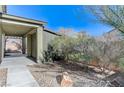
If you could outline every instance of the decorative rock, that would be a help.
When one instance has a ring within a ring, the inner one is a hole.
[[[63,72],[61,79],[61,87],[71,87],[73,84],[73,82],[70,77],[68,73],[67,72]]]

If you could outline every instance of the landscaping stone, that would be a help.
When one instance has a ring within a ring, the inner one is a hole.
[[[72,80],[67,72],[63,72],[62,74],[61,81],[61,87],[71,87],[73,85],[73,81]]]
[[[124,87],[124,73],[116,73],[112,75],[105,78],[106,80],[110,82],[110,86],[113,87]]]

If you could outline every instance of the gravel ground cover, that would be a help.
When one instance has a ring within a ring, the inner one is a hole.
[[[105,87],[107,86],[106,82],[94,76],[96,75],[94,75],[95,73],[89,70],[88,72],[85,72],[83,67],[72,64],[65,64],[61,63],[63,64],[51,63],[47,63],[49,64],[42,64],[28,65],[28,67],[33,76],[42,88],[43,87],[60,87],[60,84],[58,80],[57,79],[58,76],[62,75],[63,72],[68,72],[73,82],[73,86],[71,87]]]
[[[5,68],[1,68],[0,71],[0,87],[5,87],[6,86],[7,76],[7,69]]]

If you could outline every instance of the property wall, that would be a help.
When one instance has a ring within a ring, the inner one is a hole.
[[[56,37],[57,37],[57,35],[44,31],[43,32],[43,49],[46,50],[48,49],[48,46],[51,41]]]

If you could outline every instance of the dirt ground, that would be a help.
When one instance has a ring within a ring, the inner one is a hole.
[[[94,72],[91,70],[86,71],[84,70],[86,69],[81,66],[74,64],[65,64],[61,63],[63,64],[59,63],[60,64],[56,63],[49,63],[47,64],[40,64],[32,65],[28,66],[29,69],[33,76],[42,88],[43,87],[60,87],[60,83],[57,78],[58,76],[62,75],[63,72],[68,72],[73,82],[73,86],[71,87],[105,87],[107,86],[105,81],[102,80],[96,77],[95,76]]]
[[[7,69],[5,68],[1,68],[0,71],[0,87],[5,87],[6,86],[7,76]]]

